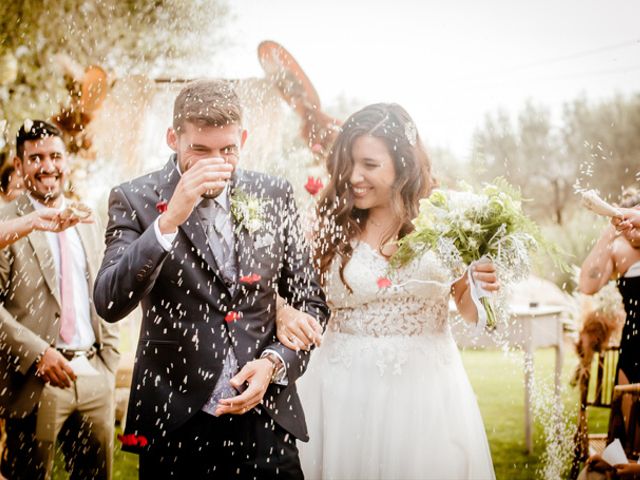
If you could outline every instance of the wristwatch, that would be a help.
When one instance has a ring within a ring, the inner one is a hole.
[[[261,356],[261,358],[265,358],[271,362],[273,367],[273,371],[270,379],[270,383],[281,382],[284,371],[284,364],[278,356],[272,352],[264,352]]]

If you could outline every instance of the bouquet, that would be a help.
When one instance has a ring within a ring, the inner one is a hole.
[[[527,276],[530,270],[530,253],[539,246],[545,246],[557,259],[557,252],[543,240],[537,225],[522,212],[520,192],[502,178],[498,178],[491,184],[486,184],[479,193],[474,193],[468,185],[460,192],[434,190],[429,198],[421,200],[419,213],[413,222],[415,230],[400,240],[398,249],[391,259],[391,266],[398,267],[404,265],[426,250],[433,250],[440,259],[456,278],[468,271],[472,298],[478,309],[479,324],[493,330],[497,324],[496,313],[490,299],[490,293],[482,289],[474,280],[468,267],[475,262],[491,260],[499,273],[503,284],[519,281]]]

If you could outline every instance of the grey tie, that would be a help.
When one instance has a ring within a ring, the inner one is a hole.
[[[233,287],[237,279],[237,267],[233,250],[233,231],[230,216],[214,199],[204,199],[200,204],[198,208],[208,241],[210,247],[220,270],[221,275],[227,285]]]
[[[237,275],[237,267],[233,253],[233,234],[231,222],[227,212],[212,199],[203,199],[199,205],[198,209],[209,245],[215,258],[225,283],[233,288]],[[223,362],[223,368],[210,397],[201,409],[213,416],[220,399],[236,396],[238,392],[231,386],[229,382],[239,369],[238,362],[231,344]]]

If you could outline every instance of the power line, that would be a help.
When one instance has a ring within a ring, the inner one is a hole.
[[[608,45],[588,50],[581,51],[566,55],[544,59],[516,66],[503,71],[500,73],[509,73],[536,67],[584,57],[619,49],[628,47],[634,45],[640,46],[640,39],[635,39],[615,44]]]
[[[557,81],[607,75],[624,74],[632,72],[640,69],[640,64],[612,69],[604,69],[587,71],[571,73],[563,75],[541,76],[536,77],[534,76],[528,78],[527,82],[531,83]],[[497,88],[501,88],[509,84],[514,83],[514,80],[502,79],[499,81],[488,81],[483,83],[479,81],[471,84],[467,84],[467,88],[475,88],[483,90]]]
[[[635,39],[627,41],[603,46],[566,55],[556,57],[552,57],[514,66],[506,69],[483,73],[482,76],[495,75],[503,75],[533,68],[589,56],[636,45],[640,47],[640,39]],[[475,83],[479,75],[477,74],[471,76],[466,76],[456,79],[452,79],[453,84],[463,84]],[[600,75],[600,72],[595,73]]]
[[[634,71],[640,69],[640,64],[626,67],[622,67],[614,69],[600,70],[594,70],[586,72],[579,72],[560,76],[548,77],[532,78],[532,80],[538,81],[559,80],[577,78],[588,76],[593,76],[615,74],[626,73]]]

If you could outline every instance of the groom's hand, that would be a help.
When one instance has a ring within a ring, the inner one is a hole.
[[[205,194],[215,196],[221,192],[230,178],[234,167],[222,159],[217,157],[200,159],[183,173],[169,202],[166,211],[160,216],[158,226],[162,234],[173,233],[188,219],[200,198]]]
[[[247,363],[230,381],[231,385],[237,390],[246,384],[248,388],[241,394],[231,398],[220,400],[215,413],[217,417],[224,414],[243,414],[249,411],[261,403],[265,393],[270,383],[274,368],[272,362],[267,359],[259,359]]]

